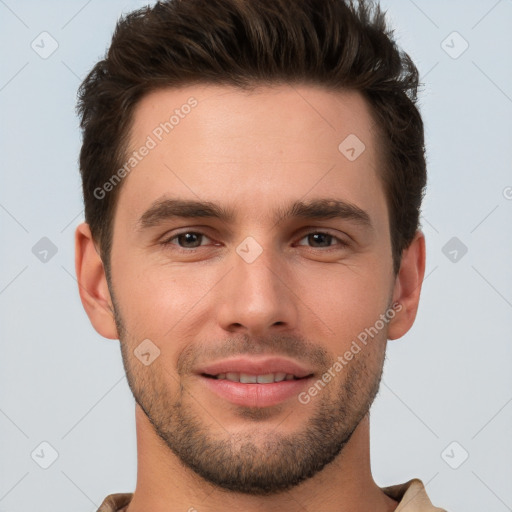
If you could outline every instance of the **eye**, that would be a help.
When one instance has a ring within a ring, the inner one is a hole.
[[[203,239],[212,240],[203,233],[196,231],[186,231],[174,235],[160,242],[163,247],[173,246],[178,250],[182,250],[188,252],[193,252],[193,250],[208,244],[201,243]],[[304,235],[299,241],[298,245],[306,245],[299,242],[306,239],[312,248],[329,249],[340,249],[349,246],[349,243],[327,232],[319,231],[314,231]]]
[[[329,233],[325,232],[318,231],[314,231],[307,234],[300,239],[301,240],[306,239],[314,244],[313,248],[320,248],[325,247],[329,248],[331,247],[335,247],[336,244],[332,245],[331,244],[332,241],[337,241],[340,248],[348,246],[349,244],[341,239]],[[302,246],[303,244],[298,243]]]
[[[200,242],[202,238],[206,238],[210,240],[206,235],[200,232],[187,231],[187,232],[178,233],[171,237],[161,242],[161,245],[166,246],[173,245],[177,246],[182,249],[194,249],[199,247],[202,245]],[[175,239],[178,243],[173,243]]]

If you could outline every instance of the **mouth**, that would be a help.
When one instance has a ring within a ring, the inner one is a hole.
[[[298,377],[292,374],[288,374],[283,372],[263,374],[261,375],[253,375],[246,373],[231,372],[227,373],[222,373],[215,375],[210,375],[205,373],[201,374],[205,377],[218,380],[227,380],[233,382],[238,382],[244,384],[268,384],[285,381],[300,380],[308,377]]]
[[[270,407],[295,397],[311,382],[314,372],[291,360],[280,358],[266,358],[262,359],[248,358],[238,358],[215,363],[201,369],[196,373],[207,389],[218,397],[235,405],[251,407]]]

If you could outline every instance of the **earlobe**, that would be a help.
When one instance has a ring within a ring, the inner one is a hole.
[[[82,304],[95,330],[105,338],[118,339],[118,335],[114,318],[112,303],[102,260],[96,249],[89,225],[83,222],[75,230],[75,267],[79,288],[79,292]]]
[[[407,333],[412,326],[416,317],[419,303],[421,289],[424,277],[426,256],[425,247],[425,237],[421,230],[418,230],[412,242],[408,248],[403,251],[400,269],[395,282],[392,304],[399,303],[395,317],[390,321],[387,338],[391,340],[398,339]]]

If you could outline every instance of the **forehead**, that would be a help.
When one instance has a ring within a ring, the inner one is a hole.
[[[119,199],[119,209],[128,206],[133,215],[140,214],[153,202],[164,195],[213,201],[239,210],[242,215],[262,215],[275,204],[311,197],[335,197],[357,205],[380,218],[383,227],[387,221],[385,199],[379,175],[381,163],[378,150],[376,130],[368,104],[359,93],[352,91],[333,92],[316,86],[286,84],[245,91],[233,86],[202,85],[156,90],[144,96],[134,110],[127,161],[133,151],[138,153],[126,177]]]

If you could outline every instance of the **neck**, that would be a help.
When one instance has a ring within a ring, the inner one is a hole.
[[[141,408],[136,404],[137,449],[138,453],[137,482],[135,492],[126,512],[174,512],[180,511],[223,512],[227,510],[242,510],[249,512],[265,510],[269,512],[298,512],[306,510],[321,510],[325,512],[363,512],[369,510],[376,512],[393,512],[399,503],[383,493],[373,480],[370,467],[369,416],[365,416],[338,457],[317,474],[289,491],[269,496],[253,496],[227,491],[211,485],[182,464],[157,435]]]

